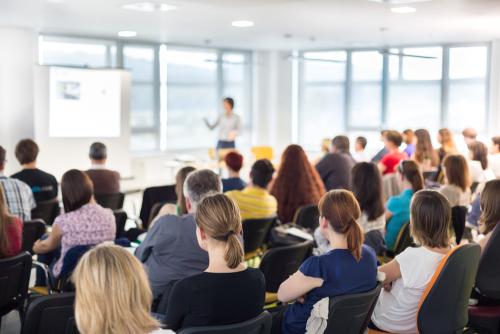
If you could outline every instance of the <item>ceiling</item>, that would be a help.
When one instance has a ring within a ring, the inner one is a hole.
[[[125,10],[120,7],[135,0],[0,0],[0,25],[32,28],[39,32],[68,35],[79,35],[115,38],[119,30],[131,30],[139,32],[136,39],[192,45],[207,45],[231,48],[260,49],[317,49],[335,47],[368,47],[384,45],[402,45],[485,41],[500,38],[500,0],[436,0],[412,4],[418,12],[410,14],[395,14],[390,11],[391,5],[364,0],[166,0],[162,2],[177,6],[174,11],[147,13]],[[231,22],[240,19],[255,21],[255,26],[250,28],[236,28],[231,26]]]

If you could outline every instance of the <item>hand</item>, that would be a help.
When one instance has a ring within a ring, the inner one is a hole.
[[[385,284],[383,287],[385,291],[390,292],[392,288],[392,281],[391,283]]]
[[[305,296],[306,298],[305,294],[304,296],[302,296],[298,298],[297,298],[296,302],[301,303],[299,304],[304,304],[305,300]]]
[[[39,248],[42,241],[40,239],[36,241],[33,245],[33,250],[36,254],[37,253],[39,252]]]

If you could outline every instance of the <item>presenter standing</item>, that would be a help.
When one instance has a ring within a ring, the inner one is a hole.
[[[222,149],[228,149],[235,148],[235,142],[236,138],[239,134],[241,123],[240,116],[234,113],[234,101],[231,97],[227,97],[223,99],[224,114],[219,116],[215,123],[211,124],[206,118],[204,120],[208,128],[212,130],[219,126],[219,132],[217,146],[217,150]]]

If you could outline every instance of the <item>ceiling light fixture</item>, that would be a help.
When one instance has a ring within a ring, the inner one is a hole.
[[[238,21],[233,21],[232,24],[233,27],[244,28],[250,27],[254,26],[254,22],[253,21],[245,20],[236,20]]]
[[[143,2],[135,2],[137,3],[132,3],[123,5],[122,8],[127,10],[131,10],[143,12],[148,12],[163,11],[163,12],[177,9],[177,7],[176,6],[165,3]]]
[[[407,14],[416,12],[416,8],[412,7],[409,7],[404,6],[400,7],[393,7],[391,8],[391,12],[398,14]]]
[[[137,36],[137,32],[133,31],[128,31],[124,30],[126,31],[119,31],[118,34],[119,37],[128,38],[136,37]]]

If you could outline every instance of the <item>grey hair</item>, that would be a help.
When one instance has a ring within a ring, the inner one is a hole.
[[[222,191],[222,182],[220,178],[217,174],[212,171],[207,169],[203,169],[189,173],[184,183],[183,188],[184,196],[189,199],[193,207],[196,207],[199,202],[208,194],[219,193]]]

